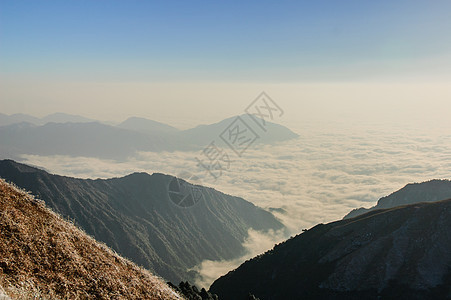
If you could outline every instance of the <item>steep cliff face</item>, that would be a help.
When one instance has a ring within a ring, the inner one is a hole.
[[[177,282],[184,280],[195,281],[195,272],[188,270],[206,259],[213,260],[230,259],[238,257],[244,253],[243,243],[250,228],[263,231],[271,229],[277,230],[285,227],[270,213],[241,198],[230,196],[209,188],[199,187],[202,191],[202,200],[189,207],[179,207],[170,200],[168,193],[169,185],[175,177],[159,174],[135,173],[124,177],[105,180],[86,180],[54,175],[41,170],[11,161],[0,161],[0,176],[33,193],[46,202],[47,205],[60,214],[69,218],[91,235],[110,246],[119,253],[170,281]]]
[[[220,299],[244,299],[249,292],[262,299],[358,299],[362,297],[372,299],[380,297],[407,299],[444,299],[451,296],[451,199],[437,202],[416,204],[371,212],[354,218],[317,226],[277,246],[272,250],[243,264],[237,269],[218,279],[211,287],[211,292],[219,295]]]

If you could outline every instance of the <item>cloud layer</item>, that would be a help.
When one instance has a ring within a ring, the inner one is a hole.
[[[249,259],[265,252],[276,244],[283,241],[285,239],[283,233],[271,231],[267,233],[257,231],[250,229],[248,232],[248,236],[243,245],[246,250],[246,254],[238,258],[231,260],[219,261],[205,260],[200,264],[192,269],[199,274],[195,284],[201,287],[209,287],[213,282],[215,280],[221,276],[226,274],[231,270],[236,268],[244,262]]]
[[[409,182],[418,182],[435,178],[451,178],[451,135],[411,132],[398,132],[378,130],[358,130],[354,132],[336,130],[332,132],[318,129],[301,132],[301,138],[272,146],[254,147],[247,150],[241,158],[234,155],[231,150],[226,149],[231,159],[230,167],[222,171],[222,175],[216,180],[197,164],[196,157],[200,158],[202,154],[198,152],[185,152],[141,153],[122,162],[83,157],[24,155],[23,162],[43,167],[53,173],[84,178],[105,178],[121,176],[134,172],[143,171],[151,173],[158,172],[176,175],[188,171],[198,176],[204,185],[211,186],[226,193],[242,197],[264,208],[283,208],[288,212],[284,215],[277,213],[294,232],[299,232],[301,227],[309,227],[321,222],[329,222],[340,218],[353,208],[362,206],[367,207],[374,205],[378,199],[402,187]]]
[[[367,128],[339,129],[311,128],[298,131],[301,138],[271,146],[261,146],[248,149],[242,157],[237,157],[230,149],[226,149],[231,159],[230,167],[216,180],[198,166],[195,158],[203,155],[198,152],[185,152],[141,153],[124,161],[120,162],[81,157],[54,156],[48,157],[29,155],[23,157],[23,162],[44,167],[51,172],[64,175],[86,178],[106,178],[120,176],[139,171],[144,171],[149,173],[158,172],[176,175],[187,171],[199,177],[202,184],[213,187],[223,192],[241,197],[263,208],[281,208],[273,212],[295,234],[318,223],[324,223],[340,219],[353,208],[373,206],[379,198],[399,189],[408,183],[419,182],[436,178],[451,178],[451,135],[446,130],[438,131],[425,131],[401,129]],[[239,265],[245,257],[233,261],[223,262],[206,261],[195,268],[200,272],[199,283],[207,284],[233,267]],[[277,237],[258,234],[251,232],[246,247],[251,255],[270,249]],[[263,247],[257,245],[257,240],[271,241]]]

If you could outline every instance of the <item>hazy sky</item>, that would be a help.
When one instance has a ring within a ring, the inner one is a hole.
[[[388,102],[404,108],[413,102],[419,117],[426,107],[428,115],[435,115],[430,105],[442,107],[436,113],[450,110],[451,86],[451,1],[414,1],[403,1],[95,1],[0,1],[0,112],[8,114],[22,112],[40,116],[58,111],[109,120],[120,120],[132,115],[138,115],[184,127],[202,122],[209,122],[238,113],[264,89],[292,113],[292,119],[319,116],[332,107],[337,117],[354,110],[356,115],[364,115],[369,111],[359,111],[354,106],[374,106],[375,99],[384,103],[376,110],[378,115]]]

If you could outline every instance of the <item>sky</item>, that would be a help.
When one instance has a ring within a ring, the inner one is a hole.
[[[131,115],[138,115],[188,128],[201,122],[210,122],[241,113],[241,108],[264,90],[280,101],[291,112],[307,111],[306,116],[321,116],[324,111],[313,109],[340,103],[337,118],[355,107],[356,102],[371,103],[374,95],[383,102],[410,104],[412,91],[418,99],[418,88],[424,102],[417,114],[431,103],[449,108],[451,63],[451,2],[447,1],[138,1],[0,1],[0,112],[8,114],[23,112],[38,116],[58,112],[74,113],[97,119],[120,121]],[[299,119],[296,112],[290,118]]]

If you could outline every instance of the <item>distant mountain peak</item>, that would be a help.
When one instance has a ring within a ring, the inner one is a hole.
[[[411,204],[421,202],[433,202],[451,198],[451,181],[447,179],[434,179],[425,182],[417,183],[409,183],[399,190],[379,199],[376,205],[370,208],[357,208],[348,213],[344,218],[345,219],[351,218],[373,210],[396,207],[397,206]]]
[[[118,127],[141,132],[145,133],[154,134],[159,133],[157,134],[174,133],[180,130],[172,126],[163,123],[148,119],[140,117],[130,117],[118,125]]]
[[[297,138],[300,136],[285,126],[268,121],[265,121],[264,130],[257,124],[252,117],[247,114],[243,114],[230,117],[215,123],[206,125],[200,125],[193,128],[182,131],[181,135],[187,142],[196,145],[206,146],[213,141],[215,141],[216,145],[228,147],[221,137],[228,136],[224,133],[233,128],[238,128],[250,132],[255,141],[256,144],[273,144],[279,142]]]
[[[139,152],[180,151],[197,151],[215,141],[217,146],[232,148],[224,141],[230,126],[236,127],[238,121],[242,123],[252,135],[252,144],[271,144],[296,138],[299,136],[284,126],[270,122],[266,123],[264,132],[248,115],[243,115],[229,118],[213,124],[200,126],[182,131],[168,125],[154,121],[135,117],[130,118],[117,126],[109,125],[95,121],[84,119],[80,122],[48,122],[44,125],[36,125],[38,126],[13,124],[0,126],[0,146],[2,158],[18,158],[22,154],[45,155],[61,155],[95,157],[106,159],[123,159],[135,155]],[[0,124],[3,122],[0,115]],[[57,114],[58,119],[62,114]]]
[[[58,112],[56,113],[50,114],[41,119],[43,123],[53,122],[54,123],[65,123],[69,122],[74,123],[81,123],[92,122],[96,121],[96,120],[77,115],[70,114]]]

